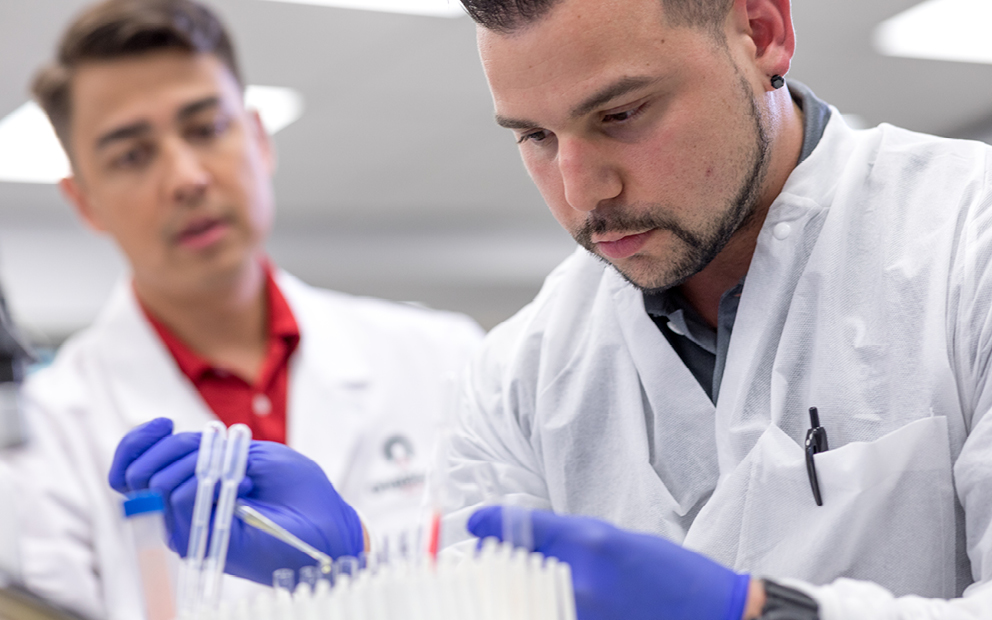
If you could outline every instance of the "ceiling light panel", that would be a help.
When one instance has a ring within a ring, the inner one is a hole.
[[[32,101],[22,105],[0,121],[0,181],[35,183],[55,183],[69,174],[69,163],[44,112]]]
[[[273,2],[278,2],[313,5],[341,8],[428,16],[454,18],[462,16],[466,14],[458,0],[266,0]]]
[[[0,182],[47,183],[56,183],[70,174],[69,162],[46,115],[35,102],[31,101],[24,104],[0,121]],[[276,133],[300,118],[304,110],[303,96],[293,89],[281,87],[250,85],[245,90],[245,106],[257,110],[269,135]]]
[[[992,0],[927,0],[881,23],[874,32],[874,46],[880,53],[890,56],[974,63],[992,63],[992,37],[989,30],[992,25]]]
[[[254,109],[258,111],[267,132],[273,135],[293,123],[301,117],[304,109],[303,96],[297,91],[291,88],[256,85],[249,85],[245,92],[245,104],[247,108]]]

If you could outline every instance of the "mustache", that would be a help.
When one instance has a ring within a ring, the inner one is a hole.
[[[697,234],[687,229],[675,218],[665,213],[660,205],[617,206],[601,205],[603,212],[598,210],[591,213],[581,228],[572,235],[576,241],[590,252],[595,246],[592,240],[592,235],[602,235],[607,233],[640,232],[652,229],[668,230],[690,247],[699,248],[704,245],[704,240]]]

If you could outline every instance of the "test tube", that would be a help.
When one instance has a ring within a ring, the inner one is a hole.
[[[219,600],[221,579],[224,571],[230,537],[230,532],[238,487],[245,476],[249,448],[251,443],[251,429],[243,424],[234,424],[229,430],[224,452],[220,494],[205,569],[205,582],[203,600],[210,609],[215,608]]]
[[[558,617],[562,620],[576,620],[577,616],[573,583],[571,570],[569,564],[565,562],[559,562],[555,567],[557,575],[558,595],[558,599],[561,604],[561,613]]]
[[[184,619],[191,617],[198,604],[201,594],[202,577],[215,485],[221,474],[226,433],[226,427],[219,421],[209,422],[202,432],[196,467],[197,489],[195,499],[186,558],[179,586],[179,617]]]
[[[357,577],[360,567],[360,562],[358,558],[351,556],[341,556],[334,562],[333,571],[334,584],[337,585],[339,581],[342,577],[347,577],[353,579]]]
[[[316,583],[320,578],[320,569],[315,566],[304,566],[299,569],[299,582],[302,584],[306,584],[311,590],[316,587]]]
[[[164,511],[164,502],[160,492],[152,490],[131,493],[123,504],[124,513],[135,544],[144,597],[147,620],[173,620],[175,616],[175,602],[173,598],[173,590],[168,563],[169,551],[165,544]]]
[[[377,570],[381,567],[389,564],[392,560],[392,556],[389,536],[382,536],[370,562],[369,569]]]
[[[274,571],[273,574],[273,588],[277,590],[284,590],[292,592],[295,585],[295,572],[290,568],[282,568]]]

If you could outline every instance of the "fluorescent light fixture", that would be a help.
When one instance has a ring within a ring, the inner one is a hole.
[[[874,32],[874,46],[881,54],[892,56],[974,63],[992,63],[992,35],[989,30],[992,25],[992,0],[927,0],[881,23]]]
[[[842,117],[845,122],[850,128],[855,130],[866,129],[870,127],[867,120],[862,116],[855,114],[842,114]]]
[[[30,100],[0,121],[0,181],[54,184],[70,174],[70,167],[66,156],[46,115],[34,102]],[[245,105],[258,111],[264,126],[270,134],[274,134],[299,119],[303,111],[303,96],[295,90],[281,87],[249,85],[245,93]]]
[[[0,181],[35,183],[55,183],[69,174],[69,164],[65,154],[46,115],[32,100],[22,105],[0,121]]]
[[[268,0],[275,2],[281,2],[373,11],[440,17],[457,18],[466,14],[458,0]]]
[[[304,107],[303,97],[298,91],[289,88],[269,86],[249,85],[245,92],[245,105],[258,111],[267,132],[273,135],[299,119],[302,115]]]

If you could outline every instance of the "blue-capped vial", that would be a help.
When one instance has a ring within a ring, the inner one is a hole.
[[[162,496],[158,491],[148,490],[128,494],[123,503],[123,511],[134,545],[137,563],[140,573],[147,620],[174,620],[176,616],[176,607],[173,588],[175,559],[166,544],[164,517],[165,504]]]

